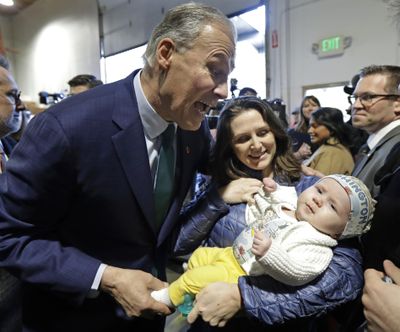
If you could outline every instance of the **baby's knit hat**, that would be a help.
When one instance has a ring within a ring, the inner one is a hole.
[[[371,220],[373,216],[374,208],[376,202],[372,197],[368,189],[360,179],[352,176],[339,174],[334,174],[323,177],[321,180],[327,178],[331,178],[338,182],[342,186],[349,196],[351,209],[349,219],[342,234],[339,239],[343,239],[358,236],[368,231],[371,225]]]

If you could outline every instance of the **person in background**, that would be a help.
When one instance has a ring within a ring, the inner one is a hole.
[[[276,116],[280,119],[281,123],[285,130],[288,128],[288,123],[286,113],[286,106],[282,99],[278,98],[274,98],[274,99],[263,100],[266,102],[270,105]]]
[[[209,109],[228,96],[227,79],[234,67],[236,32],[234,25],[222,12],[210,6],[189,2],[169,9],[162,22],[156,26],[147,45],[144,68],[135,71],[126,78],[111,84],[105,84],[58,103],[33,118],[9,160],[6,171],[0,178],[0,267],[6,268],[23,281],[23,329],[29,331],[163,331],[164,316],[171,313],[170,309],[150,296],[151,291],[164,287],[166,260],[172,232],[178,226],[178,216],[196,171],[206,169],[212,140],[204,117]],[[5,97],[11,110],[14,93]]]
[[[385,164],[377,172],[375,176],[375,183],[381,186],[381,190],[376,211],[374,216],[370,234],[366,235],[361,238],[364,249],[364,264],[366,268],[373,268],[383,271],[383,266],[382,264],[385,259],[389,259],[396,265],[400,266],[400,241],[398,237],[398,231],[400,231],[400,226],[397,220],[400,213],[400,157],[400,143],[397,143],[390,152],[385,160]]]
[[[398,219],[400,212],[400,143],[397,143],[390,152],[385,160],[384,165],[377,171],[374,182],[381,187],[380,193],[377,199],[378,202],[372,223],[370,233],[362,236],[361,240],[364,248],[365,285],[362,299],[362,303],[364,307],[364,313],[368,326],[368,331],[398,331],[400,326],[400,304],[399,300],[400,292],[400,243],[399,236],[400,226]]]
[[[68,81],[69,89],[69,95],[71,96],[88,90],[95,87],[103,84],[102,80],[97,79],[96,76],[88,74],[81,74],[74,77],[70,80]]]
[[[10,155],[12,150],[17,143],[32,115],[30,111],[26,109],[25,104],[21,101],[20,96],[15,95],[16,99],[15,110],[12,114],[11,118],[7,117],[2,118],[8,123],[2,125],[3,129],[0,134],[2,147],[1,146],[2,150],[5,154],[7,159]],[[4,56],[0,54],[0,67],[6,70],[9,73],[6,75],[3,71],[3,85],[8,80],[14,80],[11,74],[10,69],[10,65],[8,59]],[[20,95],[20,91],[17,89],[15,93]],[[11,77],[5,78],[7,75]]]
[[[239,96],[257,96],[257,91],[254,89],[250,87],[246,87],[242,88],[239,92]]]
[[[352,125],[351,109],[351,103],[349,103],[349,107],[346,110],[346,112],[350,117],[347,123],[352,126],[352,146],[350,150],[356,162],[358,160],[360,148],[366,143],[368,137],[368,133],[362,129],[356,128]],[[345,85],[343,89],[347,95],[352,95],[358,82],[360,75],[356,73],[352,78],[348,85]]]
[[[352,123],[354,127],[366,131],[369,135],[367,142],[363,147],[354,169],[352,175],[361,179],[367,186],[375,198],[378,195],[380,190],[379,185],[374,183],[374,178],[377,171],[382,167],[387,156],[395,144],[400,143],[400,95],[398,89],[400,82],[400,67],[388,65],[373,65],[361,69],[359,79],[352,95],[348,97],[349,101],[352,105]]]
[[[362,296],[349,306],[347,323],[342,330],[347,331],[365,331],[368,327],[368,331],[397,331],[400,324],[399,317],[400,309],[398,300],[400,292],[400,273],[400,249],[398,217],[400,213],[400,143],[397,143],[388,154],[384,161],[384,165],[377,171],[373,181],[380,186],[380,194],[376,197],[377,203],[369,232],[361,237],[365,282]]]
[[[290,117],[289,129],[295,128],[299,121],[300,114],[300,110],[299,107],[296,107],[296,108],[292,110]]]
[[[310,116],[312,112],[321,107],[319,100],[314,96],[305,96],[303,99],[300,107],[299,120],[295,128],[288,129],[288,134],[292,141],[292,147],[295,157],[301,161],[305,160],[307,158],[315,151],[317,147],[311,143],[311,140],[308,132]]]
[[[398,227],[399,177],[400,129],[400,95],[399,91],[400,77],[400,67],[389,65],[372,65],[361,69],[358,80],[352,95],[347,97],[352,106],[352,123],[354,127],[366,131],[369,135],[366,144],[361,147],[352,175],[361,179],[367,186],[373,196],[378,201],[370,232],[361,238],[364,262],[366,282],[363,299],[365,315],[371,327],[371,331],[381,331],[377,327],[393,323],[392,316],[384,318],[386,314],[394,313],[385,310],[382,306],[386,300],[389,305],[397,289],[377,280],[386,269],[383,265],[383,261],[388,258],[400,267],[398,237]],[[345,320],[344,331],[353,331],[360,327],[359,323],[363,321],[361,298],[356,298],[344,312]],[[371,296],[378,295],[373,287],[377,287],[384,292],[386,288],[393,291],[390,295],[377,301],[371,302]],[[395,275],[394,268],[388,268]],[[386,263],[386,267],[391,266],[390,263]],[[311,172],[307,174],[316,174]]]
[[[350,175],[354,167],[354,161],[350,150],[352,135],[351,137],[352,128],[343,121],[343,114],[339,109],[326,107],[322,107],[311,113],[308,132],[311,138],[311,142],[319,147],[303,164],[326,175],[333,174],[343,174]]]
[[[8,137],[13,133],[17,132],[21,125],[21,112],[25,111],[25,106],[19,97],[20,93],[18,86],[9,70],[10,68],[8,60],[2,55],[0,55],[0,136],[1,140],[0,145],[0,173],[5,172],[6,162],[9,156],[11,143]],[[21,317],[21,292],[20,285],[17,278],[16,278],[4,269],[0,268],[0,331],[9,332],[16,332],[22,330]]]
[[[295,186],[298,194],[318,180],[318,178],[302,176],[300,163],[292,154],[288,135],[268,104],[257,98],[246,97],[232,100],[226,105],[220,116],[218,126],[216,143],[212,154],[212,180],[208,188],[201,192],[197,196],[184,210],[180,218],[183,225],[175,247],[175,254],[181,255],[193,252],[197,247],[203,244],[212,247],[222,247],[232,246],[234,240],[246,226],[246,202],[254,202],[252,194],[243,189],[251,185],[255,194],[261,188],[263,178],[271,178],[281,185]],[[188,317],[193,324],[191,331],[208,331],[209,326],[205,326],[201,319],[196,319],[199,315],[213,326],[225,326],[221,331],[242,331],[251,328],[252,331],[264,331],[278,324],[283,324],[282,329],[306,330],[315,318],[355,298],[362,290],[362,272],[361,257],[359,251],[353,247],[354,242],[347,240],[335,247],[332,261],[323,275],[304,288],[298,288],[283,285],[268,276],[252,276],[240,277],[238,285],[220,282],[211,284],[205,288],[197,295],[194,310]],[[242,311],[246,315],[234,315]],[[352,265],[352,269],[344,268]],[[328,287],[331,291],[326,293]]]

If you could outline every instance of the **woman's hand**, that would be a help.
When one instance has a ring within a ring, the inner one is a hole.
[[[217,326],[221,327],[225,326],[229,319],[233,317],[241,308],[241,297],[238,285],[224,282],[217,282],[211,284],[204,288],[201,292],[197,294],[195,304],[187,319],[189,324],[192,324],[200,315],[203,320],[207,322],[212,326]]]
[[[309,176],[315,176],[321,178],[325,176],[326,175],[310,167],[303,165],[301,165],[301,169],[303,174]]]
[[[307,143],[303,143],[300,147],[294,154],[295,157],[299,160],[303,160],[311,156],[311,148]]]
[[[218,190],[220,195],[224,201],[228,204],[243,203],[241,202],[248,203],[254,203],[253,195],[260,189],[263,185],[262,181],[252,178],[240,178],[230,182],[226,187],[222,187]]]

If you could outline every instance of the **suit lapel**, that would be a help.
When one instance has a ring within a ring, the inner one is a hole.
[[[153,185],[149,163],[146,144],[142,125],[138,110],[136,99],[134,95],[133,78],[137,71],[124,80],[121,88],[115,93],[115,111],[113,115],[113,120],[116,125],[120,127],[120,131],[112,137],[113,143],[117,154],[129,184],[136,199],[141,208],[146,219],[155,233],[157,232],[155,228],[155,207],[153,189]],[[201,157],[200,153],[204,150],[205,138],[202,134],[202,130],[193,132],[189,131],[184,131],[178,128],[177,137],[177,158],[174,183],[174,189],[173,196],[170,208],[160,231],[158,238],[158,244],[161,244],[170,233],[175,224],[187,192],[190,186],[193,182],[193,177],[196,166]]]
[[[115,101],[116,106],[113,116],[113,121],[122,129],[116,134],[112,138],[113,143],[120,162],[125,173],[128,182],[138,203],[141,208],[146,219],[155,232],[155,211],[153,190],[153,186],[143,128],[139,114],[133,87],[133,76],[136,72],[124,80],[124,88],[116,92]]]
[[[397,135],[400,135],[400,126],[397,126],[384,136],[373,149],[363,156],[358,161],[352,174],[352,175],[357,177],[361,172],[372,157],[375,152],[380,149],[380,147],[386,143],[386,142],[392,138]]]
[[[357,176],[363,168],[364,166],[367,162],[370,156],[371,154],[372,156],[373,151],[368,151],[369,149],[367,144],[365,143],[361,148],[359,153],[358,156],[356,164],[352,173],[353,176]]]

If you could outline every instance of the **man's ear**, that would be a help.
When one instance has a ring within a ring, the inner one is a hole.
[[[166,70],[169,68],[175,49],[175,44],[172,39],[168,38],[163,38],[158,44],[156,54],[157,61],[159,65],[162,70]]]
[[[400,98],[396,100],[395,100],[393,104],[394,108],[395,119],[400,119]]]

